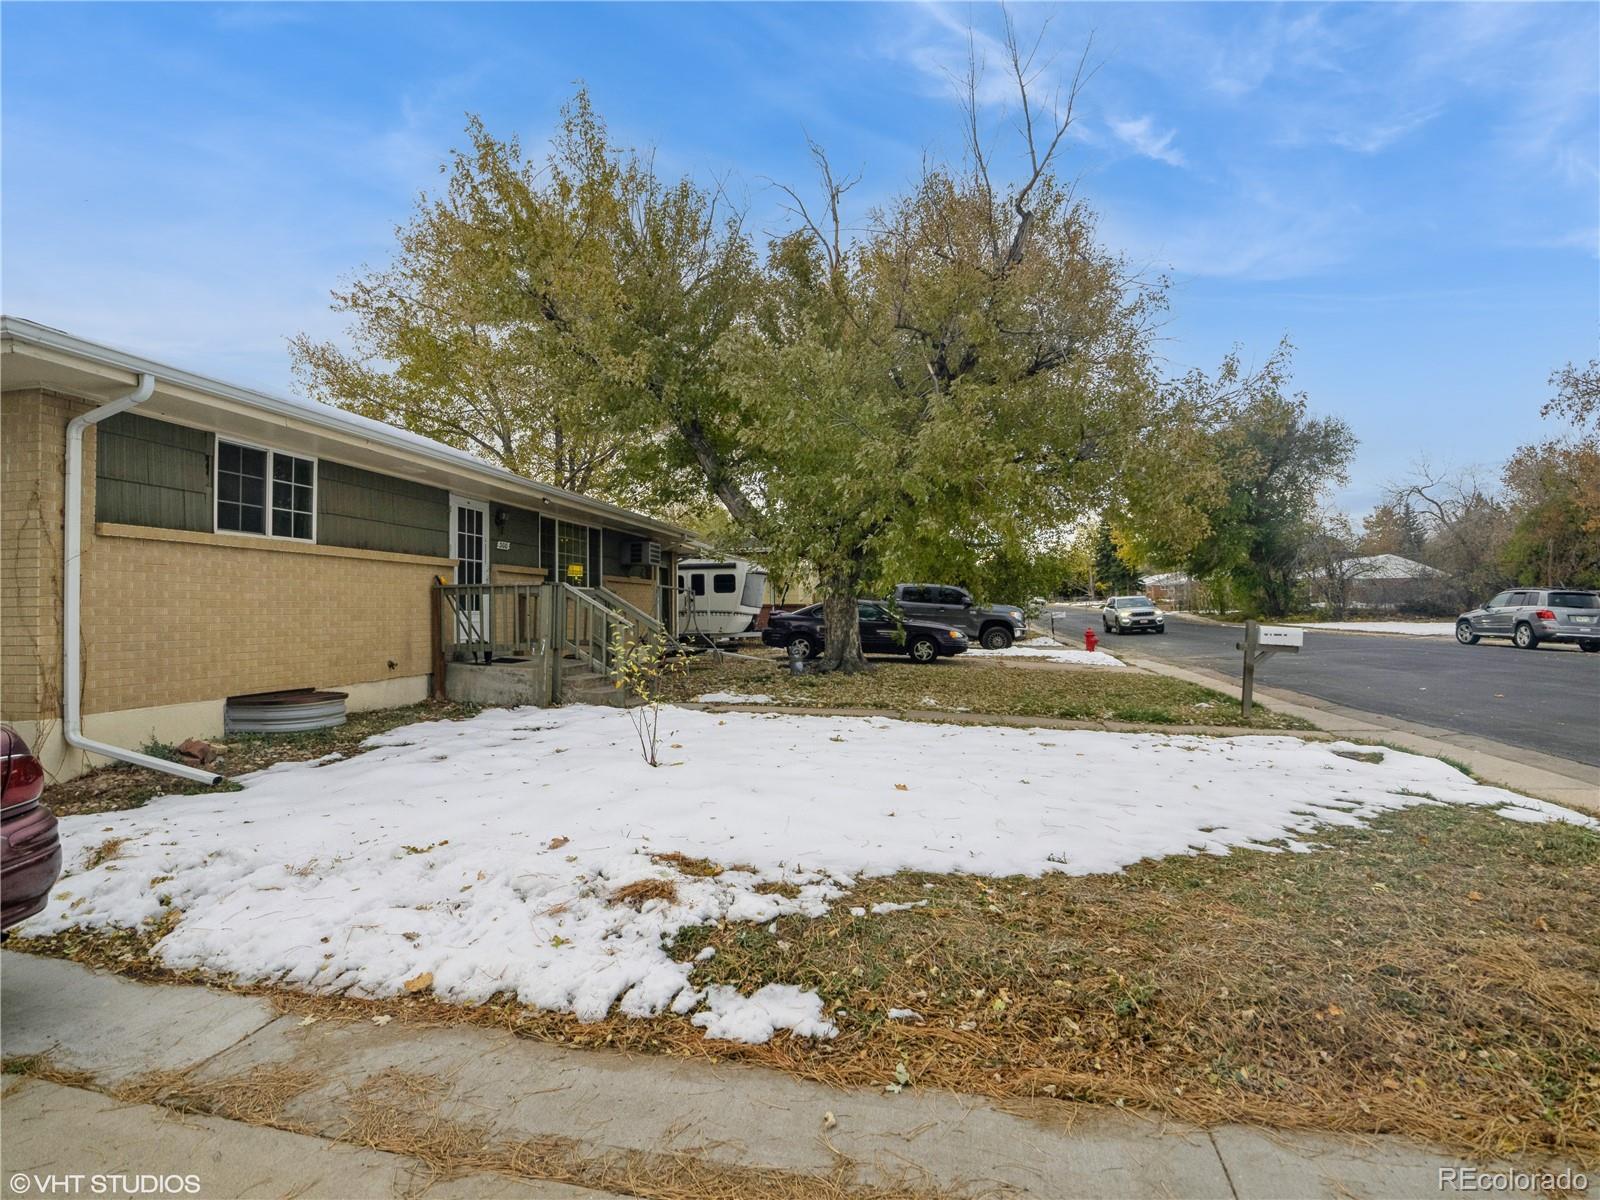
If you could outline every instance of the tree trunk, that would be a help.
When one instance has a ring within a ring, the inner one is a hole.
[[[870,669],[862,651],[858,613],[853,580],[835,577],[823,580],[823,618],[825,629],[825,647],[819,666],[826,671],[838,670],[850,674]]]

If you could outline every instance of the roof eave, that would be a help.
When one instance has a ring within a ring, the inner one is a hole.
[[[201,396],[240,404],[282,419],[301,422],[331,433],[362,438],[378,444],[400,456],[419,455],[447,468],[523,494],[528,497],[662,536],[676,544],[688,544],[696,538],[691,531],[617,505],[529,479],[463,452],[386,424],[315,403],[293,401],[151,360],[135,353],[100,344],[23,318],[0,314],[0,338],[136,376],[142,373]]]

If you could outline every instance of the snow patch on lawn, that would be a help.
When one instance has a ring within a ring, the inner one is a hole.
[[[767,1042],[775,1029],[790,1029],[797,1037],[830,1038],[837,1036],[837,1026],[821,1017],[821,1001],[816,993],[785,984],[767,984],[748,997],[725,985],[713,985],[706,991],[706,1009],[691,1018],[693,1024],[704,1028],[708,1038],[754,1043]]]
[[[1435,637],[1454,637],[1455,622],[1358,621],[1336,622],[1296,622],[1288,624],[1310,630],[1382,633]]]
[[[990,658],[1061,663],[1079,667],[1100,668],[1122,668],[1126,665],[1107,652],[1077,650],[1062,646],[1053,639],[1041,637],[1015,644],[1009,648],[998,650],[974,649],[966,651],[966,657]]]
[[[688,927],[820,916],[858,878],[905,870],[985,875],[1110,872],[1149,857],[1249,848],[1303,850],[1321,825],[1355,825],[1390,810],[1427,802],[1501,806],[1518,821],[1586,818],[1473,781],[1440,761],[1387,750],[1376,764],[1338,755],[1352,746],[1277,736],[1233,738],[931,725],[897,720],[663,709],[662,740],[672,744],[673,765],[652,769],[641,760],[627,711],[571,705],[554,710],[492,709],[468,721],[413,724],[368,740],[368,752],[330,763],[284,763],[244,778],[241,792],[162,797],[137,810],[62,818],[67,870],[47,910],[19,928],[34,936],[76,927],[135,927],[177,909],[183,917],[154,949],[163,963],[317,991],[387,997],[425,974],[439,998],[472,1005],[502,994],[591,1022],[610,1014],[694,1013],[708,1036],[762,1041],[784,1028],[799,1036],[829,1036],[817,996],[770,978],[701,989],[690,980],[704,955],[679,962],[669,948]],[[95,847],[122,838],[117,854],[91,869]],[[723,865],[716,874],[689,863],[671,853]]]
[[[712,692],[698,695],[694,697],[694,701],[700,703],[735,704],[773,704],[774,700],[772,696],[765,694],[745,694],[733,692]]]

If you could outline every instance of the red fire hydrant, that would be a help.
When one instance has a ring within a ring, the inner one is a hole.
[[[1084,634],[1084,644],[1086,650],[1092,652],[1096,650],[1097,646],[1097,640],[1095,632],[1092,628],[1086,628]]]

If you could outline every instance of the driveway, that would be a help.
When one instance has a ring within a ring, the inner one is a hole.
[[[1589,765],[1600,765],[1600,655],[1583,655],[1576,647],[1546,646],[1532,652],[1517,650],[1509,644],[1488,641],[1466,648],[1449,639],[1308,631],[1300,655],[1277,654],[1257,672],[1258,686],[1292,691],[1344,706],[1494,740]],[[1102,638],[1106,648],[1218,673],[1239,679],[1241,627],[1170,616],[1167,634]],[[1098,614],[1090,612],[1081,623],[1099,632]]]

